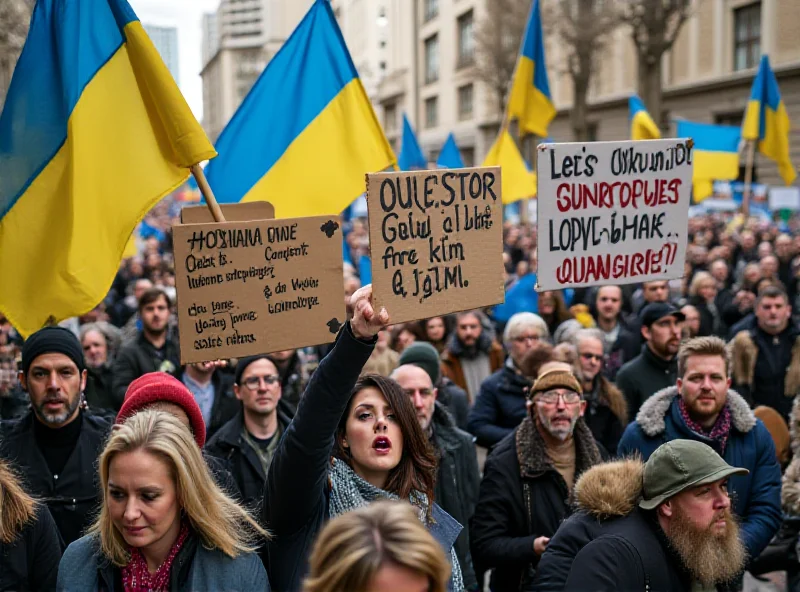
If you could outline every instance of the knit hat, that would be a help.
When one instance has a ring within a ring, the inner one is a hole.
[[[265,354],[256,355],[240,358],[235,369],[235,378],[234,380],[235,384],[241,386],[241,380],[244,372],[248,366],[257,361],[265,358],[274,364],[277,370],[277,365],[269,355]]]
[[[162,372],[152,372],[144,375],[131,382],[125,394],[125,398],[116,418],[116,423],[120,424],[136,413],[160,402],[174,404],[182,408],[188,416],[193,434],[198,446],[202,449],[206,440],[206,428],[200,408],[191,392],[183,383],[172,376]]]
[[[41,329],[32,334],[22,345],[22,371],[26,376],[31,365],[38,356],[49,353],[61,353],[70,358],[81,372],[85,369],[84,357],[81,345],[74,333],[67,329],[59,326],[49,326]]]
[[[530,392],[532,396],[537,393],[547,391],[554,388],[564,388],[582,394],[582,388],[580,383],[572,372],[556,367],[551,370],[547,370],[541,373],[531,388]]]
[[[438,384],[441,374],[439,353],[434,346],[427,342],[418,341],[413,343],[404,349],[399,358],[399,365],[411,364],[422,368],[429,376],[434,385]]]

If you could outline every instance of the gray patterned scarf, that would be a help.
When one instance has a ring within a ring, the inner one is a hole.
[[[334,458],[330,472],[331,490],[329,500],[329,517],[333,518],[368,504],[379,499],[400,500],[398,496],[373,486],[355,473],[351,467],[341,460]],[[464,590],[463,579],[459,563],[454,548],[450,548],[450,559],[452,571],[449,589],[455,592],[460,592]],[[426,495],[415,490],[411,493],[409,501],[415,507],[420,521],[427,526],[428,500]]]

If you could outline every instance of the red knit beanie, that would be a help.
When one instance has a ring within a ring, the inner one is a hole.
[[[132,415],[158,402],[172,403],[182,408],[188,416],[194,437],[198,445],[202,449],[206,440],[206,429],[202,413],[191,391],[180,381],[168,374],[161,372],[152,372],[144,375],[131,382],[126,392],[124,400],[116,419],[117,424],[122,423]]]

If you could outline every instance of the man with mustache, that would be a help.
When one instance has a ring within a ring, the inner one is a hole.
[[[87,372],[80,342],[72,332],[60,327],[45,327],[31,335],[23,344],[21,369],[18,375],[19,382],[30,398],[31,410],[25,417],[0,424],[0,456],[9,461],[24,475],[29,493],[45,501],[51,512],[65,546],[76,540],[90,523],[95,508],[101,501],[96,475],[95,462],[100,453],[110,425],[106,420],[81,410],[82,392],[86,388]]]
[[[682,324],[685,319],[684,314],[671,304],[664,302],[653,302],[643,308],[640,315],[641,327],[641,334],[646,343],[641,350],[641,354],[623,366],[616,377],[616,385],[624,394],[628,404],[628,418],[634,419],[641,406],[651,395],[664,388],[674,385],[677,375],[677,354],[681,338]]]
[[[781,517],[780,503],[781,475],[771,435],[762,422],[756,418],[746,401],[730,388],[729,363],[725,342],[715,336],[693,338],[682,345],[678,354],[678,384],[658,392],[643,405],[635,421],[626,428],[618,448],[618,455],[640,454],[646,460],[662,443],[680,439],[695,440],[711,446],[728,464],[748,469],[750,474],[731,477],[728,486],[734,500],[733,510],[741,519],[741,535],[748,557],[757,558],[779,528]]]
[[[476,565],[492,570],[491,590],[510,590],[529,589],[539,559],[562,521],[570,513],[569,498],[575,481],[581,473],[600,462],[600,453],[590,430],[582,418],[586,405],[579,382],[567,366],[560,365],[541,370],[530,391],[527,415],[516,429],[497,444],[486,461],[475,512],[470,524],[471,554]]]
[[[645,463],[638,459],[628,459],[595,466],[580,478],[574,491],[578,511],[563,524],[550,543],[540,563],[534,588],[538,591],[571,590],[613,591],[648,590],[663,592],[681,592],[687,590],[716,590],[719,585],[733,583],[744,570],[746,555],[738,524],[731,514],[731,502],[727,486],[729,481],[749,474],[746,469],[728,465],[709,445],[690,440],[675,440],[660,446]]]

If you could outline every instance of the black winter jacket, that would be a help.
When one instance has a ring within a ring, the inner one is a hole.
[[[530,589],[534,571],[539,559],[533,548],[534,540],[541,536],[553,537],[562,520],[571,513],[568,501],[570,493],[564,480],[554,467],[547,454],[544,441],[529,416],[510,434],[497,445],[487,459],[475,513],[470,523],[470,537],[473,560],[478,568],[493,569],[490,586],[493,592],[510,592]],[[576,425],[574,435],[576,446],[576,476],[600,461],[600,455],[591,432],[582,419]]]
[[[633,422],[641,406],[650,396],[663,389],[675,385],[677,378],[677,355],[668,361],[655,355],[646,343],[642,348],[642,353],[621,368],[616,378],[616,385],[624,393],[628,406],[628,419]]]
[[[690,589],[690,579],[682,567],[678,558],[669,548],[666,538],[652,515],[640,510],[637,505],[641,492],[641,482],[643,467],[641,460],[630,459],[598,465],[584,474],[576,491],[576,503],[578,511],[564,522],[549,543],[540,561],[534,585],[536,592],[552,592],[566,590],[590,590],[594,592],[626,592],[631,591],[682,592]]]
[[[0,591],[7,592],[34,591],[32,592],[55,590],[58,568],[62,552],[59,534],[52,516],[45,505],[38,505],[34,516],[23,528],[15,540],[11,543],[0,542]]]
[[[165,360],[160,363],[155,355],[153,346],[147,341],[141,331],[135,341],[129,343],[121,348],[114,362],[113,367],[112,393],[114,398],[121,405],[128,386],[132,381],[147,373],[159,371],[165,371],[180,379],[180,360],[178,344],[170,339],[167,339],[165,347]]]
[[[468,431],[476,437],[478,445],[489,448],[494,446],[514,430],[527,415],[526,400],[526,390],[531,384],[528,379],[514,370],[507,361],[506,365],[494,373],[482,383],[478,396],[469,416]]]
[[[101,452],[110,429],[110,423],[98,416],[83,412],[81,431],[77,443],[60,475],[51,475],[47,463],[36,442],[33,429],[34,416],[31,410],[26,416],[18,420],[1,423],[0,430],[3,436],[0,440],[0,456],[12,463],[23,475],[25,488],[30,494],[46,503],[57,526],[65,546],[79,538],[94,516],[94,511],[101,501],[101,493],[97,477],[96,462]]]
[[[466,590],[478,590],[478,585],[469,548],[469,530],[466,526],[473,514],[478,497],[480,476],[473,436],[456,427],[453,419],[445,408],[437,402],[432,420],[433,430],[433,441],[439,456],[439,463],[435,488],[435,502],[461,524],[465,525],[454,545],[460,565]]]
[[[374,343],[366,343],[356,338],[347,322],[330,353],[323,359],[311,378],[292,422],[284,433],[268,472],[262,512],[263,523],[274,536],[264,547],[263,559],[273,589],[283,592],[299,590],[307,569],[308,557],[315,539],[328,518],[327,487],[334,432],[350,398],[350,394],[364,365],[374,349]]]
[[[256,453],[244,439],[241,433],[245,425],[242,410],[223,426],[207,444],[205,448],[206,453],[224,462],[233,476],[240,492],[242,501],[250,510],[259,506],[263,499],[266,476]],[[283,434],[291,421],[291,407],[287,404],[282,404],[280,400],[277,407],[279,430]]]

